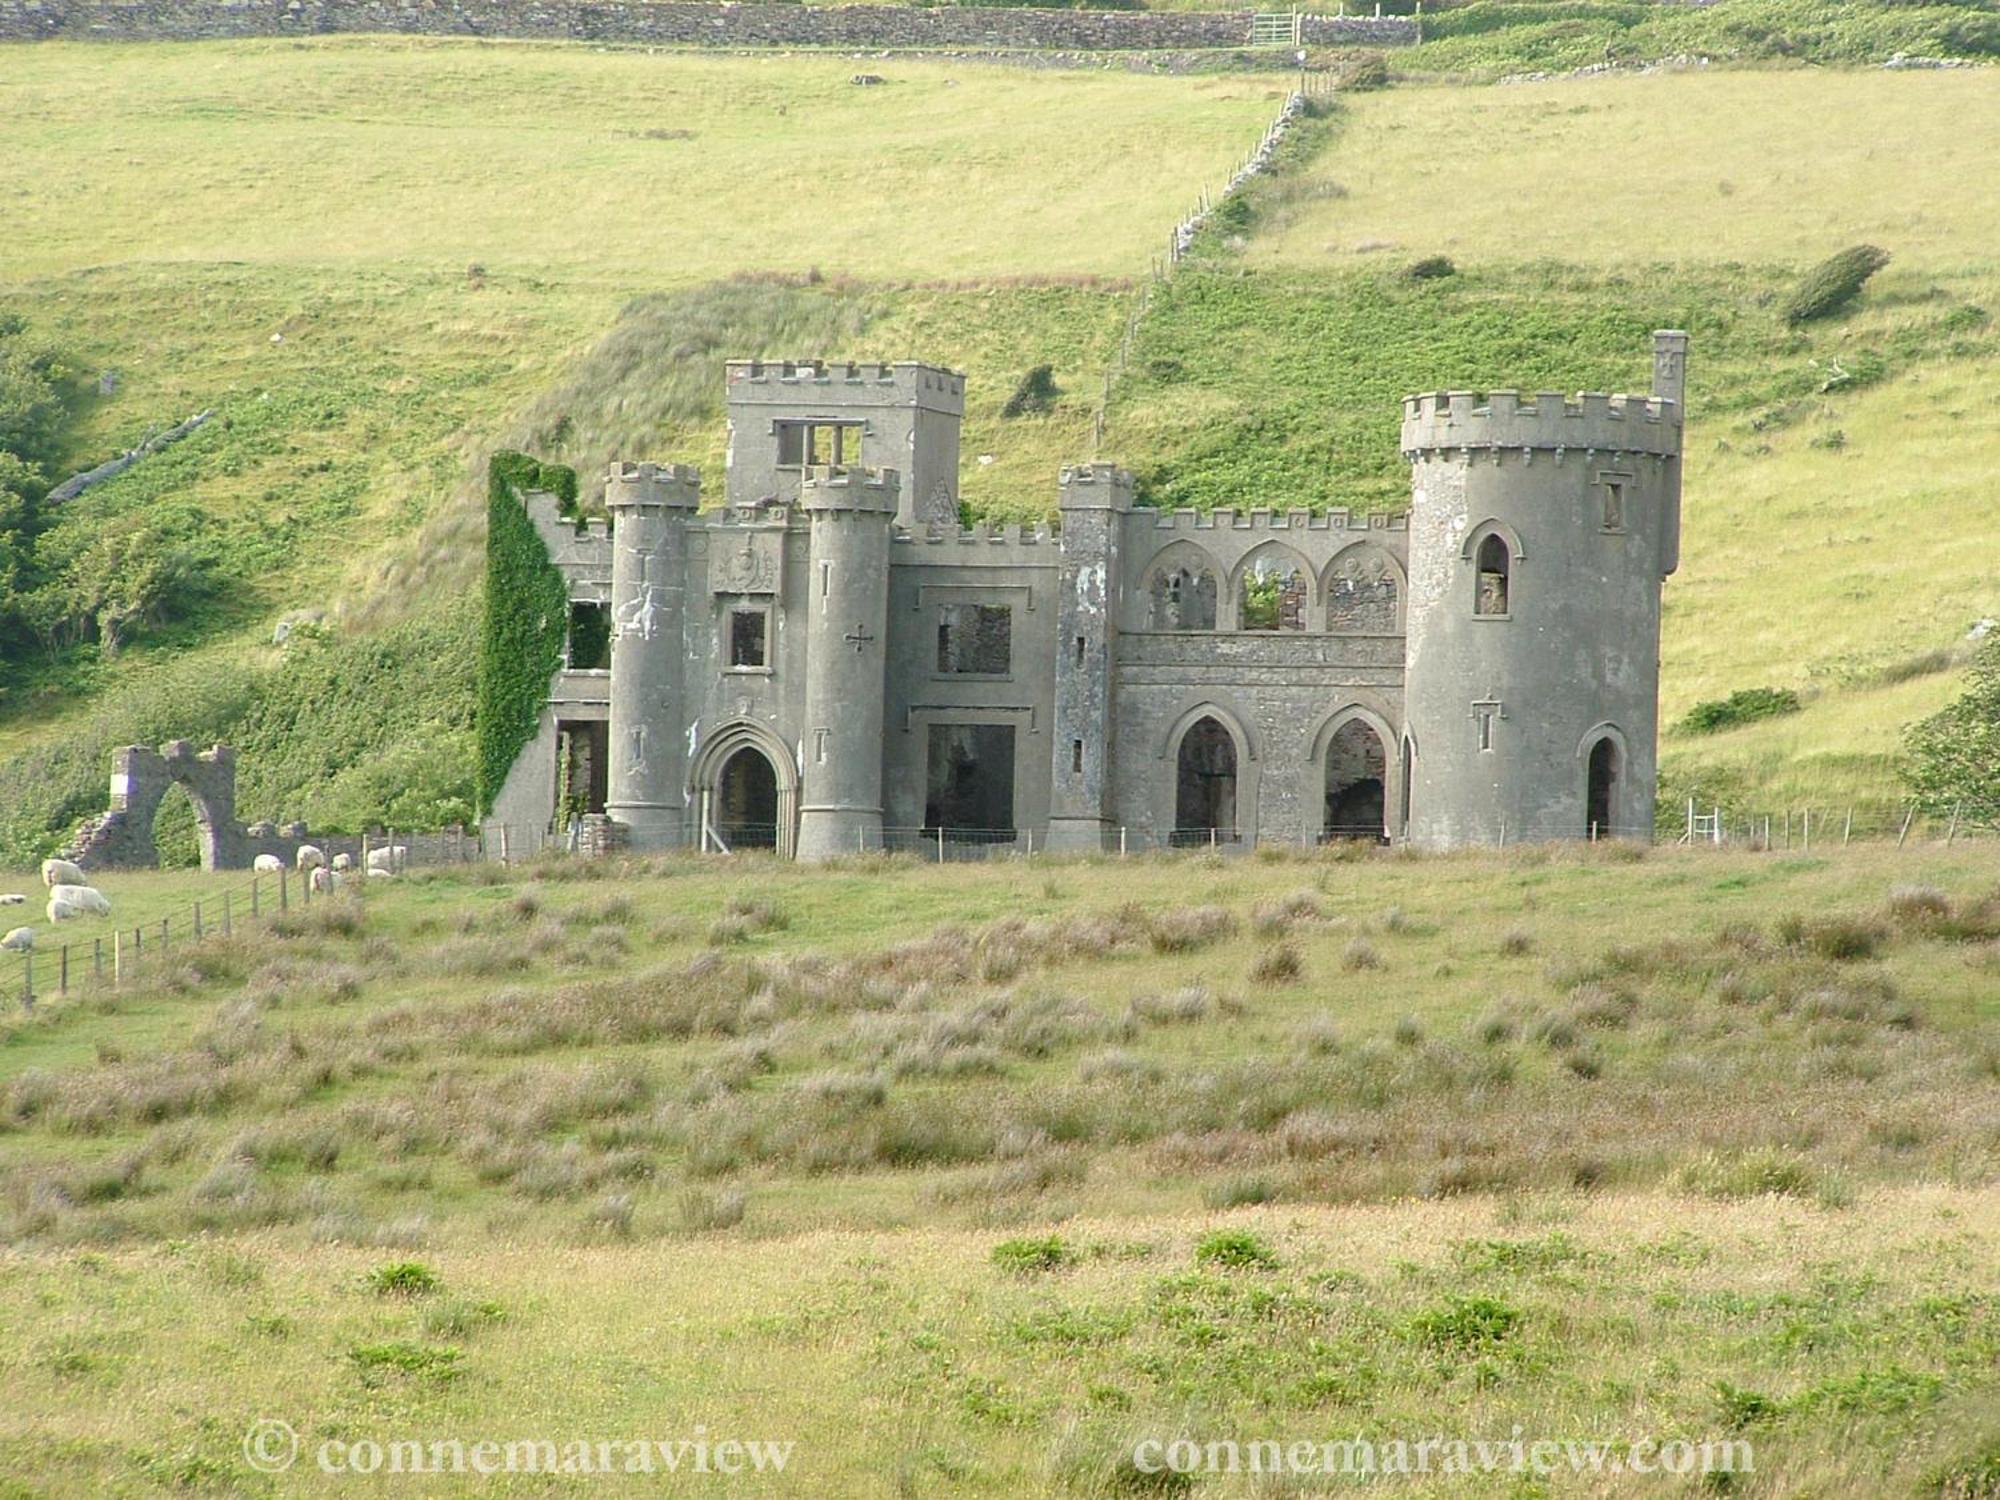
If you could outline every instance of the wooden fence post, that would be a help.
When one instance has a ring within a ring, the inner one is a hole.
[[[102,939],[99,937],[93,940],[93,977],[101,981],[103,974],[103,962]]]
[[[69,945],[66,943],[60,946],[59,954],[58,995],[66,995],[68,988],[69,952]]]
[[[232,936],[232,921],[231,892],[224,891],[223,904],[222,927],[224,938]]]
[[[1902,849],[1909,833],[1914,817],[1916,809],[1913,803],[1907,811],[1897,839],[1897,848]]]
[[[279,872],[280,878],[280,904],[281,912],[288,910],[288,879],[289,871],[282,867]]]
[[[123,953],[122,930],[114,930],[113,973],[114,986],[122,986],[123,974]]]
[[[23,973],[23,983],[22,1004],[25,1012],[32,1012],[34,1005],[33,972],[33,951],[31,947],[22,953]]]
[[[192,916],[192,934],[197,941],[201,938],[203,929],[201,915],[201,903],[197,901],[193,903]]]

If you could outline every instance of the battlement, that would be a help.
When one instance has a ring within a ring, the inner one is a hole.
[[[896,511],[900,492],[900,473],[892,468],[869,468],[848,466],[814,465],[801,472],[800,507],[807,510]]]
[[[1585,393],[1572,398],[1546,392],[1527,397],[1516,391],[1475,392],[1453,391],[1406,396],[1400,445],[1406,457],[1442,449],[1491,449],[1598,450],[1673,456],[1680,452],[1682,415],[1678,403],[1666,397]]]
[[[919,532],[898,528],[892,538],[896,543],[927,548],[966,547],[996,548],[1001,547],[1035,548],[1055,544],[1061,538],[1059,529],[1035,523],[981,524],[968,528],[936,526]]]
[[[1068,509],[1094,509],[1131,510],[1137,484],[1132,473],[1114,464],[1094,462],[1063,467],[1060,474],[1061,507]]]
[[[646,506],[692,509],[699,506],[701,477],[700,468],[690,465],[642,462],[613,464],[606,472],[606,505],[611,509]]]
[[[858,395],[870,404],[880,404],[886,398],[901,403],[910,402],[962,414],[965,377],[961,372],[912,361],[888,363],[807,359],[782,361],[738,360],[726,363],[726,377],[730,400],[796,402],[810,393],[813,400],[838,406],[844,394]]]
[[[1205,513],[1192,508],[1152,511],[1152,527],[1166,531],[1213,532],[1217,530],[1326,531],[1406,531],[1408,522],[1404,514],[1356,513],[1344,508],[1315,513],[1301,508],[1283,512],[1259,507],[1243,512],[1228,507]]]

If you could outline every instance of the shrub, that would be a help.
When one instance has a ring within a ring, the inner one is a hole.
[[[1965,693],[1943,709],[1906,731],[1907,758],[1904,775],[1921,810],[1933,816],[1959,812],[1968,823],[2000,824],[2000,636],[1982,645],[1970,666]]]
[[[1342,954],[1342,966],[1349,971],[1378,970],[1384,965],[1378,950],[1365,938],[1357,937],[1348,943]]]
[[[450,1346],[425,1346],[402,1341],[354,1346],[349,1351],[349,1358],[368,1378],[385,1370],[427,1379],[437,1383],[449,1382],[460,1374],[460,1351]]]
[[[1052,365],[1041,363],[1025,373],[1003,407],[1002,414],[1004,418],[1016,418],[1024,415],[1045,413],[1052,409],[1060,392],[1053,379]]]
[[[1194,1254],[1197,1263],[1233,1269],[1268,1269],[1277,1266],[1277,1256],[1259,1237],[1246,1230],[1220,1230],[1208,1234],[1198,1242]]]
[[[1250,976],[1254,982],[1271,985],[1296,983],[1303,975],[1303,961],[1297,948],[1288,943],[1280,943],[1262,952],[1253,963]]]
[[[697,1233],[731,1228],[741,1223],[747,1209],[747,1195],[740,1189],[720,1189],[690,1188],[681,1195],[679,1206],[680,1223],[683,1229]]]
[[[1502,1300],[1485,1296],[1467,1297],[1452,1294],[1440,1304],[1412,1317],[1408,1330],[1416,1342],[1441,1352],[1468,1354],[1482,1352],[1498,1346],[1515,1335],[1523,1318],[1521,1312]]]
[[[1863,244],[1839,252],[1809,271],[1783,305],[1783,316],[1786,323],[1794,326],[1828,316],[1846,307],[1860,292],[1869,279],[1890,261],[1889,254],[1877,247]]]
[[[1058,1269],[1073,1262],[1074,1254],[1062,1238],[1054,1234],[1044,1237],[1030,1237],[1007,1240],[994,1247],[991,1256],[992,1263],[1002,1271],[1017,1275],[1030,1275]]]
[[[1708,700],[1695,704],[1681,721],[1684,732],[1699,734],[1711,733],[1766,719],[1800,711],[1802,705],[1796,692],[1789,689],[1764,687],[1739,690],[1720,700]]]
[[[1455,264],[1449,257],[1442,255],[1432,255],[1416,260],[1405,269],[1404,276],[1408,279],[1418,281],[1445,279],[1454,276],[1457,271]]]
[[[435,1272],[420,1262],[404,1261],[385,1264],[370,1271],[365,1278],[366,1285],[378,1295],[385,1296],[415,1297],[431,1295],[441,1289],[442,1281]]]

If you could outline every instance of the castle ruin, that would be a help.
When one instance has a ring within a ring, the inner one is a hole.
[[[767,848],[808,860],[892,847],[979,843],[1074,851],[1361,837],[1435,849],[1512,841],[1650,836],[1654,805],[1661,582],[1678,564],[1686,335],[1657,333],[1649,396],[1443,392],[1404,400],[1401,446],[1414,478],[1409,515],[1159,511],[1135,504],[1132,476],[1108,463],[1067,468],[1058,481],[1059,528],[959,526],[960,374],[928,365],[732,362],[727,369],[729,435],[724,503],[705,510],[697,471],[672,465],[620,464],[607,478],[609,520],[567,521],[549,494],[522,497],[570,593],[570,657],[553,678],[539,727],[497,796],[489,824],[542,829],[561,822],[560,797],[638,850]]]

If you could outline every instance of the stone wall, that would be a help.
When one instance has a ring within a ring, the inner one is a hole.
[[[674,3],[670,0],[0,0],[0,39],[176,40],[353,33],[413,34],[686,46],[904,49],[1175,50],[1243,47],[1249,43],[1250,13],[1059,10],[999,7]],[[1309,46],[1401,46],[1417,41],[1417,22],[1405,17],[1307,16],[1301,38]],[[1274,60],[1289,58],[1282,49],[1273,49]]]

